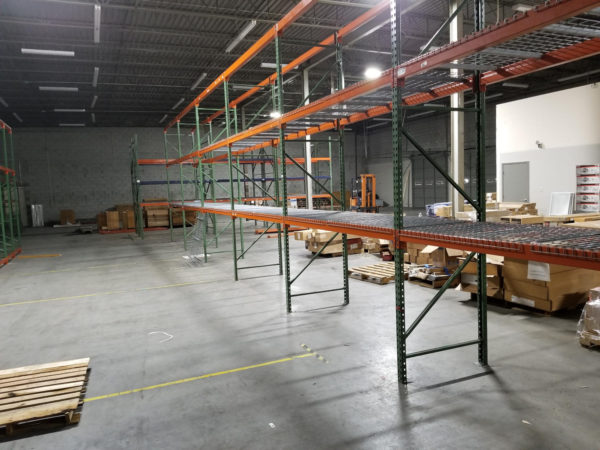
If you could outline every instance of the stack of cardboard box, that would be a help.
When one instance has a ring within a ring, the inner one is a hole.
[[[334,232],[316,229],[299,231],[294,233],[295,240],[304,240],[306,249],[313,253],[317,252],[323,248],[320,255],[341,255],[343,250],[342,233],[338,234],[328,245],[325,244],[334,236]],[[348,254],[354,254],[363,253],[363,243],[360,236],[351,235],[347,235],[347,246]]]
[[[100,213],[96,216],[98,230],[111,231],[122,229],[135,229],[135,215],[133,205],[127,204],[119,204],[112,208],[104,212]]]
[[[362,240],[363,244],[363,248],[364,248],[366,252],[374,254],[380,254],[381,250],[390,248],[390,241],[382,239],[368,238],[363,237]]]
[[[487,296],[500,299],[504,298],[502,271],[504,263],[504,257],[493,255],[487,255],[486,268],[486,274]],[[461,273],[460,282],[457,289],[465,292],[478,293],[478,265],[476,260],[471,260],[463,269]],[[461,258],[458,262],[462,262]]]

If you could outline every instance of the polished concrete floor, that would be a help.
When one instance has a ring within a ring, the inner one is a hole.
[[[241,270],[241,281],[233,282],[231,253],[212,253],[207,264],[189,264],[184,258],[179,230],[171,243],[168,232],[152,232],[144,241],[129,235],[84,235],[46,230],[28,231],[23,240],[24,255],[57,254],[61,256],[17,260],[0,270],[0,369],[90,356],[92,370],[80,425],[58,431],[0,443],[2,449],[227,449],[392,448],[597,449],[599,445],[600,353],[581,348],[575,336],[577,313],[552,317],[492,305],[489,314],[489,370],[478,366],[475,346],[415,358],[408,363],[410,383],[406,388],[397,384],[394,288],[350,279],[351,304],[342,308],[340,292],[295,298],[293,314],[285,313],[283,281],[276,267]],[[476,308],[465,293],[450,291],[409,338],[409,351],[476,338]],[[298,279],[293,292],[341,287],[341,258],[320,258]],[[261,239],[240,265],[276,263],[276,239]],[[433,290],[406,283],[407,315],[412,320],[432,297]],[[291,241],[293,274],[310,258],[301,242]],[[378,262],[378,257],[366,254],[350,256],[350,267]],[[224,237],[220,248],[230,249],[230,237]],[[125,391],[145,387],[155,388],[132,393]],[[247,232],[246,245],[254,236]]]

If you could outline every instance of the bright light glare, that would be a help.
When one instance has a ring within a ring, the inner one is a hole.
[[[274,119],[280,118],[281,117],[281,113],[277,111],[273,111],[270,113],[270,117]]]
[[[379,78],[381,75],[381,70],[375,67],[368,67],[365,71],[364,75],[367,80],[371,80]]]

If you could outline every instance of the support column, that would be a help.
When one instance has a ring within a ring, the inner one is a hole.
[[[232,212],[235,208],[234,180],[233,177],[233,169],[232,146],[228,145],[227,151],[228,157],[229,180],[230,198],[230,205]],[[231,120],[229,104],[228,80],[225,80],[223,85],[224,89],[225,110],[226,128],[226,136],[228,139],[231,135]],[[238,281],[237,254],[236,231],[236,218],[232,216],[231,220],[232,222],[232,245],[234,268],[234,277],[235,281]]]
[[[183,155],[181,138],[180,121],[177,121],[176,129],[177,131],[177,140],[178,156],[180,159]],[[180,174],[180,184],[181,202],[183,203],[185,200],[184,177],[183,172],[183,164],[181,163],[179,164]],[[184,218],[182,221],[183,225],[183,234],[184,250],[187,250],[187,246],[186,225]],[[171,229],[172,227],[172,215],[171,212],[169,217]],[[171,211],[170,205],[168,210]],[[182,215],[183,213],[183,207],[182,209]]]
[[[403,227],[403,185],[402,174],[403,150],[401,129],[402,125],[402,85],[404,81],[394,76],[392,83],[392,133],[394,208],[394,228],[397,235]],[[407,374],[406,327],[404,280],[404,252],[401,248],[401,244],[396,236],[394,247],[395,279],[395,297],[398,379],[401,384],[408,384]],[[392,67],[396,67],[401,62],[401,15],[396,0],[390,0]]]
[[[312,159],[311,136],[307,135],[305,138],[305,165],[306,171],[310,174],[312,174]],[[310,94],[309,73],[308,69],[303,69],[303,94],[305,98],[305,105],[307,105],[311,102],[309,98]],[[306,200],[308,209],[313,209],[313,182],[310,177],[306,177]]]
[[[450,159],[451,175],[460,187],[464,189],[464,112],[460,111],[450,111]],[[463,15],[460,11],[449,25],[450,42],[455,42],[462,38],[463,34]],[[447,187],[451,193],[450,199],[452,202],[453,217],[457,211],[464,211],[464,199],[457,190],[453,189],[451,185]],[[450,97],[450,104],[451,108],[464,108],[464,92],[452,94]],[[449,14],[454,13],[459,6],[460,0],[450,0],[450,9]],[[450,73],[451,77],[458,77],[463,74],[461,69],[450,69]]]
[[[196,181],[199,186],[201,206],[204,207],[205,201],[204,176],[204,169],[202,159],[198,157],[198,165],[199,177]],[[207,251],[207,243],[208,221],[208,214],[202,212],[203,216],[202,224],[199,225],[202,227],[202,236],[204,260],[206,263],[208,258]],[[196,137],[196,148],[200,149],[202,146],[201,127],[199,119],[199,113],[198,106],[195,105]],[[185,210],[184,212],[184,221],[185,219]]]

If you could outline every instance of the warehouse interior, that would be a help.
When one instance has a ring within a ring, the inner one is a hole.
[[[466,448],[597,448],[600,433],[595,425],[600,388],[600,78],[600,1],[596,0],[174,0],[4,0],[0,7],[0,341],[0,443],[7,448]]]

